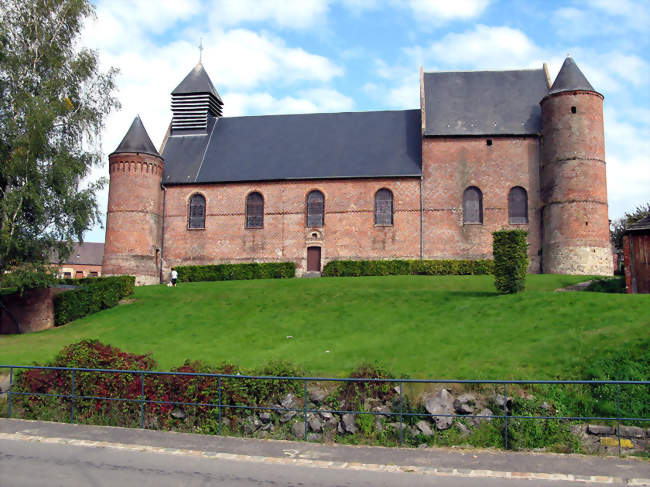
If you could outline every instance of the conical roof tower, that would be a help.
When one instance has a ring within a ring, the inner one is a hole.
[[[128,131],[116,149],[111,155],[123,153],[141,153],[148,154],[160,157],[145,128],[138,114],[134,119]]]
[[[585,76],[574,61],[572,57],[568,56],[565,60],[548,94],[552,94],[569,91],[577,91],[579,90],[596,92]]]
[[[207,130],[209,116],[218,117],[222,115],[223,102],[203,66],[200,62],[172,92],[172,131],[181,130]]]

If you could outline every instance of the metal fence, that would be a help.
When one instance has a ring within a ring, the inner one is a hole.
[[[621,413],[621,386],[635,385],[650,386],[650,381],[528,380],[457,380],[344,378],[238,375],[190,372],[165,372],[157,371],[30,366],[0,365],[0,370],[9,370],[9,389],[0,393],[7,396],[8,404],[8,417],[12,418],[13,399],[17,396],[56,397],[70,400],[70,423],[76,423],[75,402],[83,399],[112,401],[140,404],[140,427],[145,429],[145,405],[165,405],[218,408],[218,435],[222,435],[222,410],[227,409],[236,409],[256,411],[296,412],[304,415],[304,439],[307,440],[309,413],[323,413],[386,416],[399,418],[399,444],[403,444],[405,427],[404,420],[409,417],[421,417],[434,418],[438,417],[492,419],[502,419],[504,423],[504,445],[508,450],[508,435],[509,421],[518,419],[529,420],[586,421],[615,421],[619,455],[621,454],[621,422],[649,422],[650,418],[624,417]],[[539,415],[513,415],[508,410],[508,386],[521,386],[523,385],[585,385],[596,386],[605,385],[616,386],[617,415],[613,417],[603,416],[561,416]],[[503,407],[500,414],[486,415],[464,414],[430,414],[405,410],[404,386],[409,384],[453,384],[502,386]],[[309,408],[309,397],[307,385],[311,383],[354,383],[358,384],[381,383],[393,384],[399,396],[399,408],[394,411],[364,411],[360,410]],[[222,402],[222,388],[224,380],[246,380],[259,381],[297,381],[302,383],[303,399],[303,407],[297,408],[268,405],[252,405],[230,404]],[[216,403],[184,402],[148,399],[145,395],[145,378],[157,376],[209,377],[217,380],[218,399]],[[133,375],[140,378],[140,396],[136,399],[130,398],[78,395],[75,390],[75,378],[77,374],[90,372],[106,374],[124,374]],[[70,372],[70,390],[69,394],[42,393],[14,390],[16,371],[34,369]]]

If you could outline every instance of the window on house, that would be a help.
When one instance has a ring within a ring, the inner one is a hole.
[[[196,194],[191,197],[190,202],[188,220],[188,227],[191,229],[201,229],[205,228],[206,201],[203,195],[199,194]]]
[[[463,223],[478,224],[483,224],[482,194],[479,188],[473,186],[468,188],[464,191],[463,200]]]
[[[523,224],[528,223],[527,202],[527,191],[523,188],[518,186],[512,188],[509,193],[508,200],[508,206],[509,224]]]
[[[307,227],[322,227],[324,224],[324,197],[323,193],[317,190],[315,190],[310,192],[307,198]]]
[[[246,206],[246,228],[263,228],[264,208],[264,201],[262,195],[256,191],[247,195]]]
[[[75,276],[75,278],[83,278],[84,276],[84,275],[83,271],[76,271]]]
[[[98,272],[96,271],[91,271],[89,275],[89,277],[98,277]]]
[[[64,278],[67,279],[71,278],[71,272],[64,272],[63,275]]]
[[[384,188],[377,191],[375,195],[375,204],[374,219],[376,225],[384,225],[388,226],[393,225],[393,195],[391,191],[385,188]]]

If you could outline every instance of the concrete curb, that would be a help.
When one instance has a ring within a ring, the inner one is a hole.
[[[589,476],[560,473],[517,472],[476,469],[446,468],[361,463],[313,460],[297,458],[283,458],[247,455],[209,451],[171,448],[132,444],[27,435],[20,433],[0,433],[0,439],[7,440],[97,448],[109,448],[118,450],[158,454],[202,457],[222,460],[272,464],[295,465],[305,467],[378,472],[405,472],[426,475],[450,477],[479,478],[494,478],[557,481],[585,483],[612,484],[619,484],[633,486],[650,486],[650,479],[638,478],[626,479],[619,477],[593,475]]]

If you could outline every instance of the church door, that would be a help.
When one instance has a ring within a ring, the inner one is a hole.
[[[310,272],[312,271],[319,272],[321,271],[321,247],[308,247],[307,252],[307,271]]]

